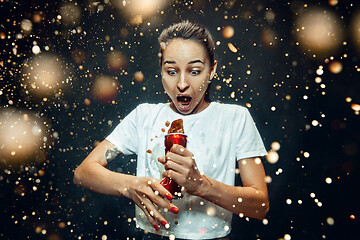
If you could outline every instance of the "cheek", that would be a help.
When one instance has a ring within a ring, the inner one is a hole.
[[[168,85],[166,80],[167,79],[162,76],[162,83],[164,87]]]
[[[202,79],[198,88],[198,91],[201,93],[205,92],[208,86],[208,78],[203,78],[205,79]]]
[[[162,78],[162,84],[165,91],[169,94],[170,89],[171,91],[171,86],[169,85],[169,81],[167,81],[167,79],[163,77]]]
[[[162,73],[161,76],[161,80],[164,87],[166,85],[166,81],[164,80],[166,80],[163,75]]]

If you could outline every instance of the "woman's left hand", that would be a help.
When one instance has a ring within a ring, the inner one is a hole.
[[[160,163],[164,164],[165,171],[162,175],[163,177],[167,177],[172,179],[181,186],[185,187],[188,194],[194,195],[200,195],[203,182],[203,177],[197,167],[193,153],[188,150],[182,146],[175,143],[167,154],[157,159]]]

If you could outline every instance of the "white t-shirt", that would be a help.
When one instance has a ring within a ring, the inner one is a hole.
[[[141,104],[122,120],[106,139],[115,145],[123,154],[137,154],[137,176],[148,176],[159,179],[164,170],[163,165],[157,161],[158,157],[165,155],[164,138],[170,126],[166,127],[166,122],[171,122],[179,118],[183,119],[185,133],[187,137],[187,149],[193,153],[199,171],[216,180],[232,186],[235,182],[235,170],[238,159],[262,156],[267,154],[262,141],[251,116],[246,108],[237,105],[212,102],[209,106],[198,114],[182,115],[171,110],[169,103],[151,104]],[[156,231],[146,218],[143,212],[136,205],[136,219],[139,227],[149,232],[166,236],[173,234],[176,238],[193,239],[205,239],[223,237],[230,233],[231,227],[232,213],[204,199],[184,193],[184,198],[172,201],[179,209],[178,215],[171,212],[161,212],[170,225],[169,230],[161,227],[160,231]]]

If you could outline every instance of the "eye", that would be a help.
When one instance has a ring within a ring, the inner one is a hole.
[[[174,76],[176,73],[176,71],[174,70],[169,70],[166,72],[170,75]]]
[[[191,75],[197,75],[201,72],[198,70],[192,70],[190,71]]]

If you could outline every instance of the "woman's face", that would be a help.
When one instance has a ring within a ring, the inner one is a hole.
[[[163,54],[163,60],[161,68],[162,80],[163,86],[172,101],[171,107],[176,111],[182,114],[188,114],[200,112],[206,108],[209,104],[204,99],[205,93],[209,84],[209,80],[213,79],[216,69],[216,63],[210,68],[209,58],[205,49],[201,44],[194,40],[175,38],[166,44],[162,44]]]

